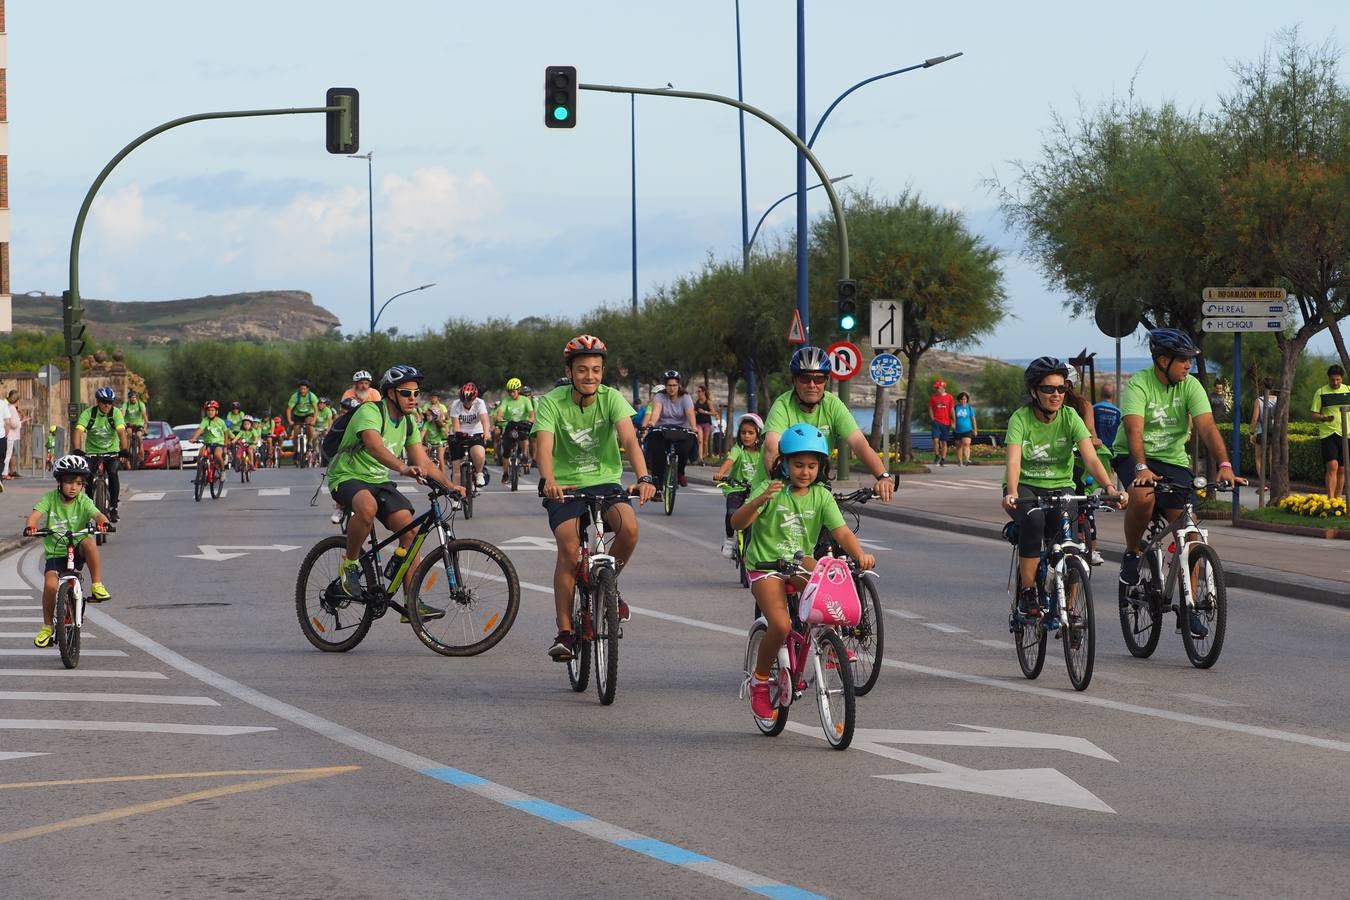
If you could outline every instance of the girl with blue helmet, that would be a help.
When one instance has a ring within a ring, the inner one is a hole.
[[[769,672],[790,628],[786,581],[755,568],[756,564],[793,559],[799,551],[803,555],[802,566],[809,570],[816,565],[811,555],[823,529],[828,529],[835,542],[865,570],[875,567],[874,555],[865,552],[844,521],[829,486],[829,446],[823,433],[816,427],[801,423],[789,426],[782,434],[772,480],[731,516],[731,527],[739,530],[755,524],[746,553],[752,593],[767,622],[767,631],[762,641],[750,685],[750,705],[756,718],[771,719],[775,714],[769,692]],[[800,579],[795,586],[800,590],[806,582]]]

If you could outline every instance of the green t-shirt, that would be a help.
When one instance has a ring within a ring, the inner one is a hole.
[[[227,428],[232,432],[237,433],[240,429],[245,413],[241,411],[234,411],[232,410],[223,416]]]
[[[116,454],[120,448],[118,432],[125,429],[125,420],[121,409],[113,407],[108,415],[104,415],[94,406],[85,409],[77,421],[77,429],[85,429],[86,435],[83,449],[87,454],[98,455]]]
[[[86,492],[81,492],[72,502],[66,503],[58,488],[45,494],[38,500],[33,509],[47,516],[44,524],[40,524],[41,527],[57,531],[77,531],[88,527],[99,515],[97,507]],[[66,554],[66,542],[64,537],[47,536],[42,539],[46,558],[64,558]]]
[[[810,413],[803,412],[797,403],[793,391],[787,391],[775,400],[765,421],[764,429],[766,433],[782,434],[791,424],[806,423],[819,428],[825,437],[831,450],[836,449],[860,428],[846,404],[833,394],[826,393],[814,411]]]
[[[1029,405],[1015,411],[1009,420],[1005,439],[1006,445],[1021,445],[1021,463],[1019,484],[1048,489],[1072,488],[1073,484],[1074,450],[1080,441],[1090,438],[1090,433],[1077,411],[1064,406],[1050,423],[1041,422]]]
[[[616,423],[634,416],[634,410],[619,391],[604,385],[599,386],[595,400],[584,408],[571,400],[571,385],[562,385],[540,398],[536,411],[536,421],[531,434],[545,432],[554,435],[553,459],[554,477],[559,485],[581,487],[619,483],[622,475],[622,465],[617,438]]]
[[[762,449],[748,450],[743,445],[736,445],[728,454],[728,458],[733,463],[727,477],[736,480],[750,483],[749,495],[759,494],[767,477],[762,462]],[[723,493],[729,493],[734,489],[724,484]]]
[[[255,446],[259,444],[261,440],[261,433],[255,428],[241,428],[236,432],[234,432],[234,436],[243,443],[250,446]]]
[[[762,508],[752,527],[750,543],[746,552],[747,564],[789,560],[799,551],[807,555],[812,554],[822,529],[831,530],[845,524],[839,508],[829,489],[821,484],[813,484],[803,496],[797,496],[787,485]],[[770,482],[766,483],[754,496],[762,495]]]
[[[331,424],[335,416],[332,407],[326,406],[321,409],[316,409],[315,413],[316,419],[315,425],[320,430],[326,430]]]
[[[527,422],[533,409],[533,405],[528,397],[520,396],[513,400],[509,396],[498,405],[495,416],[495,420],[500,423],[505,422]]]
[[[1190,466],[1185,446],[1191,418],[1213,412],[1200,380],[1190,375],[1176,385],[1169,387],[1160,382],[1152,369],[1146,369],[1131,377],[1124,387],[1120,405],[1123,418],[1131,415],[1143,417],[1145,457],[1183,467]],[[1129,456],[1127,430],[1123,425],[1119,428],[1113,447],[1114,455]]]
[[[314,413],[316,408],[316,397],[312,391],[306,394],[302,397],[298,390],[291,395],[286,406],[291,409],[293,415],[308,416]]]
[[[1334,435],[1338,436],[1342,435],[1340,410],[1334,406],[1328,410],[1328,414],[1333,416],[1333,421],[1317,421],[1317,437],[1322,438]],[[1343,382],[1340,388],[1334,389],[1328,385],[1322,387],[1314,397],[1311,410],[1318,413],[1323,412],[1323,395],[1337,395],[1350,393],[1350,385]]]
[[[389,481],[388,468],[365,449],[360,438],[361,432],[378,431],[387,450],[396,457],[402,457],[405,447],[422,444],[421,432],[414,416],[401,416],[397,422],[388,414],[384,401],[362,403],[348,421],[337,453],[330,462],[328,480],[330,490],[334,490],[343,483],[353,479],[372,484],[379,484]]]
[[[145,425],[147,414],[147,410],[144,402],[138,400],[136,403],[126,402],[122,408],[124,419],[127,425]]]
[[[449,420],[448,408],[442,403],[430,404],[423,410],[423,438],[425,443],[430,446],[439,446],[446,443]]]
[[[220,416],[204,418],[198,425],[201,431],[200,440],[206,445],[222,445],[226,443],[227,433],[233,431]]]

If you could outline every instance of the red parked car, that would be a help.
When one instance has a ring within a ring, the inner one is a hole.
[[[142,440],[143,468],[182,468],[182,447],[180,439],[167,422],[159,421],[148,421]]]

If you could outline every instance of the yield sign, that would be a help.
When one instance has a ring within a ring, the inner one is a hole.
[[[301,548],[298,546],[275,544],[274,545],[246,546],[198,545],[200,554],[179,555],[179,558],[187,558],[211,561],[223,561],[247,555],[249,551],[272,550],[286,552]],[[239,551],[237,552],[223,552],[225,551]]]

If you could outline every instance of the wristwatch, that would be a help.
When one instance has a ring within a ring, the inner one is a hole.
[[[649,474],[645,474],[637,479],[637,483],[655,485],[656,483],[654,477]]]
[[[1144,471],[1148,469],[1148,465],[1145,463],[1137,463],[1135,466],[1135,471],[1140,472]]]
[[[893,477],[889,472],[884,472],[874,476],[876,481],[889,480]]]

